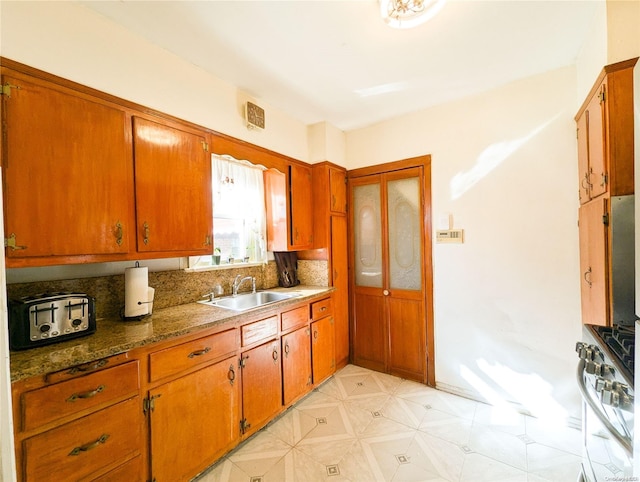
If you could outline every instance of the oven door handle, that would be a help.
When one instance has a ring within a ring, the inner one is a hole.
[[[632,441],[627,437],[620,434],[611,423],[606,416],[600,409],[590,396],[585,385],[583,374],[585,369],[585,360],[581,359],[578,365],[577,372],[577,378],[578,384],[583,400],[588,404],[603,426],[612,437],[616,439],[618,443],[622,446],[631,458],[633,455]]]

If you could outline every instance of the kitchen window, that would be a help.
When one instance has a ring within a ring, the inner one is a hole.
[[[266,240],[266,213],[264,195],[263,167],[229,157],[212,154],[212,184],[214,256],[189,257],[189,268],[197,268],[234,266],[250,263],[267,263]]]

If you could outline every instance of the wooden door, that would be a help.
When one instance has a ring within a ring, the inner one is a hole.
[[[284,405],[287,405],[307,392],[311,383],[311,340],[309,326],[305,326],[281,337],[282,349],[283,396]]]
[[[127,138],[127,120],[123,110],[42,81],[4,75],[3,83],[12,85],[10,96],[2,96],[6,129],[3,129],[5,154],[4,167],[5,236],[12,239],[17,249],[6,249],[8,267],[19,265],[12,259],[59,256],[115,254],[128,253],[134,228],[133,183],[133,166]]]
[[[288,248],[288,231],[289,233],[288,221],[289,217],[287,213],[287,189],[286,174],[276,169],[268,169],[263,174],[265,186],[265,196],[267,227],[267,249],[270,251],[286,251]]]
[[[351,215],[352,231],[351,258],[353,262],[352,289],[353,363],[367,367],[423,382],[433,383],[433,368],[427,365],[427,346],[433,346],[433,334],[427,340],[428,312],[427,300],[429,293],[426,274],[431,272],[426,224],[425,203],[428,179],[425,166],[410,167],[412,163],[402,162],[399,169],[381,168],[382,172],[359,176],[356,170],[351,178]]]
[[[290,224],[290,249],[295,250],[308,249],[312,248],[313,242],[312,190],[312,172],[310,168],[293,163],[290,167],[290,205],[289,207],[291,215]]]
[[[183,131],[139,117],[134,117],[134,146],[137,225],[137,250],[143,252],[177,252],[199,254],[212,253],[212,232],[211,163],[203,136]]]
[[[272,341],[263,344],[242,354],[242,385],[244,433],[253,432],[260,428],[278,412],[282,405],[282,386],[279,341]]]
[[[335,372],[335,350],[334,321],[332,315],[311,323],[312,343],[313,383],[318,384]]]
[[[580,271],[581,275],[581,296],[582,320],[584,324],[608,325],[610,317],[610,305],[608,301],[608,271],[607,242],[608,226],[602,221],[608,210],[608,199],[601,197],[581,206],[579,210]]]
[[[212,463],[239,438],[238,412],[239,400],[239,385],[236,377],[235,356],[227,359],[165,384],[148,393],[154,404],[150,419],[152,466],[152,478],[158,482],[188,481]]]
[[[331,216],[330,220],[331,232],[331,275],[332,285],[337,290],[333,293],[336,369],[348,364],[349,356],[349,303],[348,258],[347,218],[343,216]]]
[[[588,117],[588,141],[589,163],[589,176],[590,198],[595,198],[603,194],[607,191],[607,167],[605,147],[606,145],[606,131],[604,127],[604,118],[605,114],[604,105],[604,99],[606,95],[606,79],[598,91],[591,99],[587,107]]]

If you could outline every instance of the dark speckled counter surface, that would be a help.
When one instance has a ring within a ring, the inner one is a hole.
[[[274,289],[268,291],[281,291],[299,296],[262,307],[245,311],[240,313],[199,303],[192,303],[161,309],[140,321],[125,321],[107,318],[97,320],[97,329],[95,333],[82,338],[22,351],[12,351],[10,355],[11,378],[12,382],[61,370],[76,365],[86,363],[106,357],[126,352],[132,349],[224,324],[235,326],[245,321],[250,317],[254,319],[264,312],[269,312],[276,308],[280,309],[290,305],[320,297],[332,292],[335,288],[306,286],[299,286],[294,289]]]

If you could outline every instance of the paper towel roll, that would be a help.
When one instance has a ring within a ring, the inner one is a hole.
[[[148,314],[149,310],[149,306],[147,302],[148,298],[148,267],[125,268],[125,317],[136,317]]]

